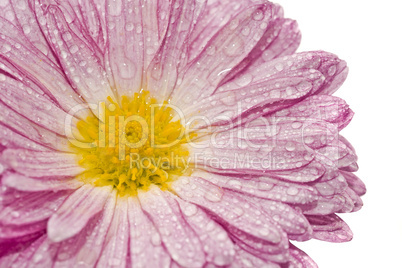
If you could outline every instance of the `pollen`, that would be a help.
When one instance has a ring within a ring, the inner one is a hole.
[[[122,96],[119,104],[108,97],[107,101],[101,104],[97,117],[92,113],[84,120],[78,121],[77,126],[80,136],[79,142],[70,142],[77,154],[79,163],[86,171],[78,176],[79,180],[98,186],[113,186],[121,196],[128,195],[136,195],[138,190],[148,190],[151,185],[157,185],[163,190],[167,189],[170,183],[182,175],[189,175],[191,169],[188,165],[189,153],[186,145],[188,138],[193,138],[195,134],[186,135],[184,127],[179,120],[174,121],[175,109],[165,101],[159,105],[155,98],[151,97],[148,91],[135,93],[133,97]]]

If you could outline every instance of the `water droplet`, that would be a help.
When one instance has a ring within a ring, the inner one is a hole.
[[[78,46],[74,45],[70,47],[70,51],[73,55],[75,53],[79,50]]]
[[[66,59],[68,55],[67,52],[63,51],[61,51],[61,57],[65,59],[65,57]]]
[[[225,51],[226,55],[231,56],[240,55],[244,50],[244,43],[242,39],[238,38],[235,38],[230,44],[226,46]]]
[[[11,216],[14,218],[18,218],[20,215],[21,214],[17,211],[13,211],[12,213],[11,211]]]
[[[125,27],[125,30],[128,31],[132,31],[134,28],[134,24],[132,23],[127,23]]]
[[[188,206],[187,204],[183,210],[183,212],[186,216],[190,217],[196,214],[198,210],[197,206],[193,204],[188,204]]]
[[[259,182],[257,187],[258,187],[259,190],[266,191],[272,189],[274,185],[272,184],[271,184],[264,182]]]
[[[23,31],[25,34],[29,34],[31,31],[31,27],[28,25],[24,25],[23,27]]]
[[[236,189],[241,189],[242,185],[240,181],[236,180],[230,180],[228,183],[228,185]]]
[[[295,187],[292,186],[288,188],[286,192],[288,195],[294,196],[298,194],[299,190]]]
[[[299,83],[296,87],[298,91],[302,91],[302,92],[311,90],[312,88],[312,83],[311,83],[307,81],[302,81],[304,82]]]
[[[267,236],[269,235],[269,230],[265,228],[263,228],[259,230],[259,234],[266,237]]]
[[[33,261],[35,263],[39,263],[43,258],[43,257],[40,253],[36,253],[34,256]]]
[[[254,77],[250,74],[246,74],[242,75],[239,79],[236,79],[236,84],[240,86],[241,87],[247,86],[248,85],[252,82],[253,78]]]
[[[310,136],[307,136],[304,140],[304,141],[306,144],[310,144],[314,142],[314,138]]]
[[[258,10],[254,12],[253,17],[254,20],[259,21],[263,19],[264,17],[264,15],[262,11],[260,10]]]
[[[161,238],[159,234],[160,233],[155,232],[151,237],[151,243],[155,246],[160,246],[161,244]]]
[[[336,72],[337,68],[336,65],[331,65],[333,66],[329,67],[328,71],[328,75],[331,76],[333,76]]]
[[[68,32],[67,32],[63,34],[62,37],[65,41],[68,41],[72,39],[72,35]]]
[[[244,36],[248,36],[250,33],[250,28],[246,26],[246,27],[243,28],[241,32]]]
[[[301,127],[302,125],[302,123],[300,122],[293,122],[292,124],[292,128],[297,129]]]
[[[292,142],[287,142],[285,146],[286,150],[290,151],[294,151],[295,149],[296,148],[294,143]]]
[[[276,64],[275,67],[277,71],[282,71],[284,68],[283,64],[280,62]]]
[[[8,44],[3,44],[2,48],[2,52],[5,53],[9,53],[7,52],[11,51],[11,46]]]
[[[205,192],[204,196],[205,198],[206,199],[212,202],[218,202],[222,199],[223,193],[223,191],[219,189],[214,187]]]

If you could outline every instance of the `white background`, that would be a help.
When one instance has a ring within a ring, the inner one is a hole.
[[[335,244],[315,240],[296,244],[316,261],[320,268],[359,267],[402,267],[402,176],[400,170],[402,166],[402,81],[402,5],[400,1],[391,0],[381,1],[345,0],[328,1],[318,0],[277,0],[284,8],[286,17],[297,20],[302,33],[302,41],[299,51],[312,50],[322,50],[333,52],[349,63],[349,75],[347,81],[335,95],[344,98],[354,111],[355,116],[351,123],[342,133],[354,146],[358,153],[360,169],[357,174],[366,183],[367,193],[363,198],[364,206],[359,212],[340,215],[349,225],[354,233],[354,239],[349,243]]]

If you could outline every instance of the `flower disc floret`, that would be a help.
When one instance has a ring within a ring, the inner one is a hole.
[[[106,186],[111,185],[122,195],[136,195],[138,189],[146,190],[153,184],[158,185],[162,190],[167,189],[168,183],[189,171],[187,164],[189,153],[184,143],[186,143],[185,130],[179,120],[173,122],[174,110],[166,101],[159,105],[156,99],[150,96],[148,90],[141,93],[135,93],[133,99],[122,95],[120,104],[114,101],[109,97],[107,102],[100,106],[101,113],[97,116],[91,113],[86,119],[78,122],[77,127],[82,137],[80,142],[91,145],[83,146],[72,145],[80,158],[79,164],[87,170],[79,178],[86,183],[90,183],[97,186]]]

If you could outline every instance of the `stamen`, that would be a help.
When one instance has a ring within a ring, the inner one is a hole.
[[[145,91],[141,93],[136,93],[133,98],[122,96],[120,105],[108,97],[108,105],[105,105],[104,118],[99,119],[93,114],[77,123],[77,127],[83,138],[83,142],[97,144],[92,148],[81,148],[71,145],[80,157],[79,164],[87,170],[79,176],[80,180],[98,186],[112,185],[120,195],[136,195],[138,189],[147,190],[151,184],[157,185],[163,190],[167,189],[169,183],[179,176],[187,174],[191,171],[186,164],[189,156],[189,152],[185,145],[184,128],[179,121],[172,121],[174,115],[173,110],[166,102],[158,106],[156,99],[149,96],[149,92]],[[194,137],[195,133],[189,136]]]

